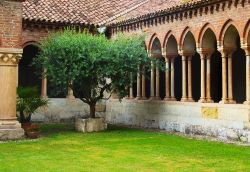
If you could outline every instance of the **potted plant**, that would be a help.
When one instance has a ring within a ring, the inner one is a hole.
[[[35,87],[18,87],[17,90],[18,97],[17,100],[17,110],[19,113],[19,120],[23,128],[28,136],[29,136],[30,132],[37,132],[38,135],[38,127],[30,123],[32,114],[33,114],[41,107],[45,107],[48,105],[48,101],[47,99],[43,99],[40,97],[38,89]]]

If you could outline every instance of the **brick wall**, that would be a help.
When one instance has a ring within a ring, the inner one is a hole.
[[[242,42],[245,41],[246,43],[247,36],[249,32],[249,27],[247,32],[247,26],[249,26],[250,21],[250,15],[249,8],[250,10],[250,5],[249,1],[245,1],[242,3],[238,3],[234,0],[235,1],[227,1],[221,3],[218,9],[216,9],[216,4],[210,5],[206,7],[200,7],[197,9],[189,9],[181,12],[184,17],[180,17],[180,12],[177,18],[175,14],[168,15],[169,19],[164,22],[154,22],[159,19],[153,19],[149,21],[150,24],[145,27],[143,23],[141,28],[136,26],[136,24],[131,24],[124,26],[126,29],[125,33],[131,34],[140,33],[146,33],[147,38],[146,39],[147,46],[149,49],[152,38],[157,37],[160,39],[161,45],[163,45],[165,39],[170,31],[175,37],[179,46],[182,47],[182,42],[184,38],[187,31],[191,31],[195,38],[197,48],[200,46],[201,37],[200,36],[204,28],[211,28],[215,34],[219,45],[223,45],[223,34],[227,27],[232,24],[236,27],[239,33]],[[189,12],[193,12],[191,16],[189,16]],[[113,31],[113,37],[117,33]],[[187,12],[187,17],[185,17],[185,12]],[[128,27],[130,28],[128,32]],[[195,15],[195,11],[197,12]],[[114,30],[117,28],[113,28]]]
[[[22,3],[21,5],[20,1],[11,1],[1,0],[0,3],[0,47],[9,48],[20,48],[21,46],[21,39],[22,21]]]

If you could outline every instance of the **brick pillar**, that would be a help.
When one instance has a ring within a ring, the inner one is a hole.
[[[20,0],[6,0],[1,2],[0,9],[1,13],[0,18],[0,36],[1,40],[0,45],[0,103],[0,140],[9,140],[22,138],[24,136],[24,132],[16,118],[16,103],[17,71],[17,66],[20,59],[23,51],[21,47],[22,19],[22,5]]]

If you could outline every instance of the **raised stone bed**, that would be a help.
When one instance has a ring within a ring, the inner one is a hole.
[[[104,118],[86,118],[88,119],[77,118],[75,121],[75,127],[76,131],[81,132],[94,132],[103,131],[107,129],[107,124]]]

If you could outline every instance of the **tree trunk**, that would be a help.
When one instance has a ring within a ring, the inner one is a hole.
[[[90,107],[90,116],[91,118],[95,118],[95,109],[96,111],[95,106],[97,104],[93,104],[89,105]]]
[[[26,118],[22,110],[20,113],[20,123],[29,123],[31,119],[31,115],[30,115]]]

